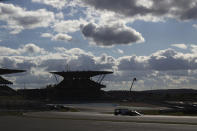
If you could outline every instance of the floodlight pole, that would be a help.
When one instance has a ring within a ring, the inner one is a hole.
[[[129,91],[132,98],[134,101],[133,95],[132,97],[132,92],[131,92],[134,82],[138,80],[135,78],[134,77]]]
[[[130,92],[131,92],[134,82],[138,80],[135,78],[134,77],[130,88]]]

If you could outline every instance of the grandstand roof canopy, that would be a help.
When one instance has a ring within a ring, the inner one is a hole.
[[[69,71],[63,72],[65,71],[61,72],[50,72],[50,73],[59,75],[65,78],[88,78],[93,77],[99,75],[111,74],[114,72],[106,71]]]
[[[0,75],[8,74],[17,73],[25,72],[25,70],[20,70],[10,69],[6,69],[0,68]]]
[[[7,80],[0,76],[0,84],[13,84],[13,83]]]

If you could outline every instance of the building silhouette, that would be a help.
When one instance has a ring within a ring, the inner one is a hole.
[[[33,99],[37,99],[56,100],[96,100],[103,99],[105,95],[104,91],[100,90],[106,87],[106,86],[102,84],[102,81],[107,74],[111,74],[114,72],[106,71],[63,71],[61,72],[49,72],[55,75],[58,75],[64,78],[63,79],[60,83],[53,85],[49,85],[45,88],[39,89],[23,89],[19,90],[19,93],[27,98]],[[97,81],[92,80],[92,76],[93,78],[95,76],[99,76]]]
[[[84,99],[82,98],[89,99],[96,99],[102,97],[102,96],[104,92],[100,89],[107,87],[106,86],[102,84],[102,81],[107,74],[110,74],[114,72],[104,71],[68,71],[66,72],[50,72],[53,74],[58,75],[63,77],[63,80],[58,84],[50,91],[49,90],[49,95],[52,96],[61,98],[74,99]],[[91,78],[95,76],[99,76],[97,81],[91,80],[93,79]]]
[[[11,81],[7,80],[1,76],[2,75],[10,74],[17,73],[25,72],[25,70],[21,70],[7,69],[0,68],[0,92],[0,96],[7,96],[16,95],[17,94],[15,90],[14,90],[7,85],[9,85],[13,84]]]

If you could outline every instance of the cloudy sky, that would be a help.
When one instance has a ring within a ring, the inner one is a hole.
[[[197,8],[197,0],[103,0],[0,0],[0,67],[5,68],[24,69],[28,72],[12,76],[8,75],[4,77],[15,82],[14,88],[30,88],[41,88],[48,84],[52,84],[57,83],[52,75],[48,73],[49,71],[82,70],[104,70],[113,71],[115,74],[107,76],[104,82],[107,86],[106,90],[128,90],[132,80],[135,76],[138,80],[135,85],[134,90],[166,89],[173,88],[190,88],[197,89]]]

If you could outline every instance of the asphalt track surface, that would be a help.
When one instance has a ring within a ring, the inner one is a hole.
[[[96,121],[102,121],[121,122],[128,122],[147,123],[153,123],[170,124],[177,124],[192,125],[196,125],[197,127],[197,117],[187,116],[169,116],[151,115],[133,116],[119,116],[121,115],[116,116],[112,114],[105,114],[93,112],[35,112],[31,113],[25,113],[24,116],[27,117],[38,118],[57,119],[77,120],[81,120]]]
[[[116,116],[109,114],[92,113],[84,112],[35,112],[33,113],[27,113],[22,116],[0,116],[0,131],[131,131],[129,130],[138,131],[172,131],[170,130],[177,131],[197,131],[197,117],[191,117],[187,116],[183,117],[165,116]]]

